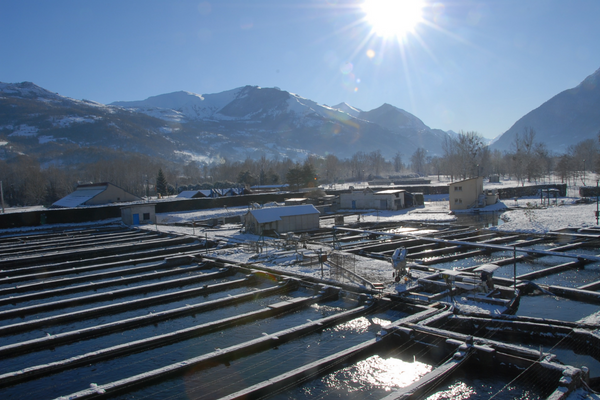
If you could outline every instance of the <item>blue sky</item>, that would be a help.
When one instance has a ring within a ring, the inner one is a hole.
[[[323,104],[334,105],[342,101],[366,111],[388,103],[412,113],[433,129],[475,131],[490,139],[503,133],[519,118],[560,92],[575,86],[600,67],[600,0],[565,0],[425,1],[424,21],[401,40],[374,34],[359,1],[341,0],[162,1],[148,0],[86,0],[18,1],[0,0],[0,82],[31,81],[47,89],[69,97],[108,103],[115,101],[140,100],[155,95],[182,90],[198,93],[214,93],[247,85],[278,87]]]

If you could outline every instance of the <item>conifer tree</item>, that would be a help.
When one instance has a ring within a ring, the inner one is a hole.
[[[157,194],[164,196],[168,194],[168,183],[165,177],[161,168],[159,168],[159,169],[156,180],[156,188]]]

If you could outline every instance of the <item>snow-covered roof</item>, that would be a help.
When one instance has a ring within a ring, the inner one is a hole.
[[[289,187],[289,184],[276,184],[272,185],[257,185],[251,186],[251,189],[268,189],[285,188]]]
[[[206,197],[211,197],[213,194],[214,193],[213,190],[207,189],[209,190],[198,190],[197,193],[199,193],[205,196]]]
[[[108,188],[105,186],[97,186],[93,187],[80,189],[80,188],[76,190],[70,194],[52,204],[53,207],[77,207],[83,204],[106,190]]]
[[[307,205],[287,206],[281,207],[274,207],[252,210],[250,212],[256,219],[259,224],[267,223],[281,220],[281,217],[304,215],[319,214],[319,212],[312,204]]]
[[[479,176],[479,177],[464,179],[465,180],[455,181],[447,184],[450,186],[457,184],[459,184],[470,181],[475,180],[482,179],[483,181],[483,177]]]
[[[474,269],[475,272],[480,272],[484,271],[488,273],[492,273],[499,268],[500,268],[499,265],[488,263],[489,264],[484,264]]]
[[[195,190],[187,190],[181,192],[176,196],[179,198],[193,198],[193,196],[198,192]]]
[[[210,190],[210,189],[206,190],[191,190],[183,191],[176,196],[179,198],[185,198],[206,197],[217,197],[221,195],[221,194],[218,190],[214,189]],[[196,196],[199,192],[202,196]]]
[[[398,193],[405,192],[405,190],[395,189],[391,189],[387,190],[379,191],[375,193],[376,195],[385,194],[394,194]]]

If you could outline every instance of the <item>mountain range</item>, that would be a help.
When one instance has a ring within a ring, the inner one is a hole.
[[[390,158],[398,151],[408,157],[419,147],[424,147],[431,154],[440,154],[442,141],[447,134],[440,130],[431,129],[415,116],[403,110],[386,103],[376,109],[366,112],[343,103],[330,107],[276,88],[263,88],[252,85],[215,94],[200,95],[188,92],[177,92],[151,97],[143,101],[117,102],[111,104],[165,120],[182,124],[188,128],[207,133],[197,137],[214,152],[222,155],[231,154],[254,157],[262,154],[295,158],[311,153],[322,156],[331,153],[341,157],[348,157],[360,150],[367,152],[380,150],[384,156]],[[220,135],[218,140],[214,141],[214,134]]]
[[[103,156],[103,151],[141,153],[154,157],[172,160],[214,161],[219,159],[240,160],[264,156],[301,160],[308,154],[324,155],[334,154],[340,157],[348,157],[359,151],[368,152],[379,150],[385,158],[392,158],[397,151],[407,158],[420,146],[432,154],[441,154],[441,144],[448,133],[427,127],[419,118],[387,103],[374,110],[365,112],[343,103],[332,107],[326,106],[281,89],[246,86],[219,93],[200,95],[184,91],[154,96],[142,101],[118,102],[106,105],[91,101],[71,99],[46,90],[30,82],[13,84],[0,82],[0,157],[5,159],[18,154],[27,154],[38,157],[41,161],[68,164],[92,160]]]
[[[368,152],[379,150],[389,160],[398,152],[407,160],[420,146],[431,156],[441,155],[445,138],[457,136],[454,132],[430,128],[415,116],[388,103],[369,111],[364,111],[345,103],[327,106],[277,88],[246,86],[218,93],[201,95],[183,91],[154,96],[142,101],[116,102],[107,105],[87,100],[76,100],[53,93],[30,82],[0,83],[0,160],[23,154],[34,156],[44,164],[53,163],[67,165],[138,153],[159,159],[181,162],[195,161],[208,162],[226,159],[233,161],[260,157],[301,160],[308,154],[322,156],[333,154],[341,158],[349,157],[359,151]],[[520,119],[491,145],[492,150],[510,151],[515,135],[530,127],[537,132],[536,140],[544,142],[556,153],[564,152],[571,145],[588,138],[596,138],[600,130],[600,68],[576,87],[560,93]]]

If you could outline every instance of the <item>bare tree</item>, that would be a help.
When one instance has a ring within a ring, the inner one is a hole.
[[[457,145],[455,140],[449,136],[446,136],[442,144],[442,148],[444,153],[442,161],[443,169],[450,178],[451,181],[454,181],[454,178],[457,177],[458,163],[457,149]]]
[[[411,169],[416,173],[420,175],[426,175],[426,149],[419,147],[413,154],[411,157]]]
[[[530,127],[525,127],[522,136],[517,133],[514,141],[512,145],[512,162],[513,171],[517,180],[524,184],[525,176],[529,182],[541,176],[542,168],[536,156],[536,153],[543,153],[544,149],[538,144],[535,141],[536,132]]]
[[[366,158],[366,154],[363,152],[357,152],[351,157],[350,163],[352,171],[352,175],[357,178],[361,180],[365,178]]]
[[[331,182],[335,180],[338,176],[340,165],[340,161],[334,154],[329,154],[325,157],[325,161],[323,165],[324,170],[322,175],[324,175],[326,181]]]
[[[472,177],[479,176],[479,169],[482,163],[481,157],[484,147],[482,137],[476,132],[460,132],[458,135],[456,149],[457,147],[457,154],[460,167],[460,172],[463,178],[464,179]]]
[[[557,163],[556,170],[561,179],[561,183],[565,183],[565,181],[568,183],[571,171],[571,166],[570,168],[571,160],[571,156],[568,154],[564,154],[560,156],[560,157]]]
[[[373,175],[379,176],[384,166],[385,162],[385,160],[382,155],[380,150],[377,150],[372,152],[368,155],[370,171],[375,174]]]
[[[444,156],[440,162],[443,166],[443,168],[453,181],[455,177],[468,178],[478,176],[486,166],[484,164],[488,162],[489,156],[489,152],[483,144],[483,138],[476,132],[462,132],[461,130],[456,139],[447,136],[442,144]]]
[[[394,172],[399,173],[403,168],[402,158],[401,153],[397,152],[396,153],[394,156],[393,161]]]

